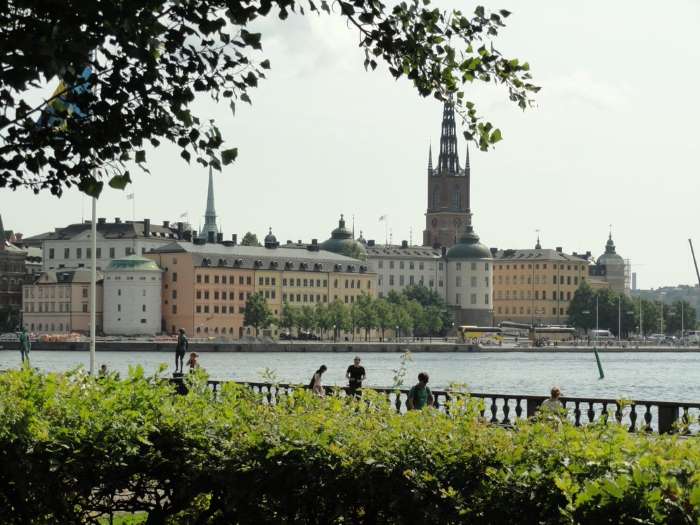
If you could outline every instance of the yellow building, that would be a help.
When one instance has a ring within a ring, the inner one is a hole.
[[[314,243],[307,248],[281,247],[270,233],[266,239],[265,247],[243,246],[228,243],[175,242],[152,251],[145,255],[158,263],[164,271],[162,305],[164,331],[172,333],[181,328],[195,337],[223,337],[236,339],[254,332],[244,325],[244,311],[247,300],[252,293],[260,292],[266,300],[273,314],[279,316],[284,301],[295,306],[325,304],[337,299],[351,305],[361,293],[376,295],[376,274],[368,272],[364,263],[358,260],[322,250]]]
[[[542,249],[538,242],[535,249],[513,250],[498,251],[494,258],[493,266],[494,312],[494,324],[504,321],[510,321],[528,324],[545,324],[566,325],[568,321],[568,308],[576,290],[582,281],[588,279],[589,259],[586,255],[564,253],[561,248],[551,249]]]

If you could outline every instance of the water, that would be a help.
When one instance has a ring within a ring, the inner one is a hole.
[[[498,394],[546,395],[552,385],[560,385],[564,395],[579,397],[597,397],[700,402],[700,353],[622,353],[600,354],[606,377],[600,381],[593,353],[521,353],[415,353],[407,366],[406,385],[411,386],[420,370],[430,373],[430,385],[435,389],[454,383],[466,384],[471,391]],[[329,368],[323,378],[326,384],[345,385],[344,374],[354,355],[346,353],[204,353],[200,353],[200,363],[214,379],[246,381],[261,381],[264,368],[273,369],[279,382],[308,383],[313,372],[323,363]],[[172,372],[174,365],[174,352],[108,352],[97,353],[97,365],[106,364],[108,368],[126,375],[129,366],[142,365],[148,374],[154,372],[161,363],[166,363]],[[366,386],[389,386],[393,385],[394,371],[401,365],[398,353],[369,353],[362,356],[367,373]],[[52,351],[33,351],[31,357],[33,366],[45,371],[66,371],[81,365],[87,368],[89,364],[88,352]],[[0,354],[0,369],[18,367],[19,351],[2,350]]]

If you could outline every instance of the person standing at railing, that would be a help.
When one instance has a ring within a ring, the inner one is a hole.
[[[175,361],[176,367],[175,373],[183,373],[183,363],[185,354],[188,348],[188,340],[186,336],[184,328],[180,328],[177,340]]]
[[[407,401],[407,406],[408,410],[420,410],[428,406],[433,406],[434,400],[431,390],[428,388],[427,384],[429,380],[429,376],[425,371],[418,374],[418,383],[411,388],[408,394]]]
[[[192,352],[186,364],[190,368],[190,372],[194,372],[198,367],[199,369],[198,357],[199,357],[197,353],[193,352]]]
[[[322,375],[327,369],[326,365],[321,365],[319,369],[315,372],[310,382],[309,386],[314,394],[320,397],[325,397],[325,390],[322,384]]]
[[[348,396],[359,397],[362,393],[358,391],[362,386],[362,382],[366,377],[365,368],[359,364],[362,362],[360,357],[356,356],[352,365],[349,366],[346,372],[346,377],[348,380]]]

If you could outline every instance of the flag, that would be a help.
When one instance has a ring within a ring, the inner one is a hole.
[[[60,127],[65,126],[65,117],[76,117],[83,118],[87,116],[85,110],[76,103],[75,96],[84,94],[92,88],[88,81],[93,72],[91,67],[87,64],[79,76],[77,84],[71,88],[67,86],[63,79],[59,79],[59,83],[57,87],[54,91],[50,100],[42,111],[37,123],[37,127]]]
[[[387,215],[383,215],[379,217],[378,221],[381,222],[387,220],[388,216]]]
[[[185,212],[181,214],[180,213],[179,218],[184,218],[188,216],[188,214],[189,213]]]
[[[129,193],[131,194],[127,194],[126,197],[127,200],[133,200],[135,195],[134,193]]]

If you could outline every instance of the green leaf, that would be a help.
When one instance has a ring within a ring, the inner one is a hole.
[[[489,139],[491,143],[496,143],[502,140],[502,135],[500,129],[495,129],[491,134],[490,139]]]
[[[109,186],[114,189],[123,190],[126,186],[132,182],[128,173],[122,175],[117,175],[111,178],[109,182]]]
[[[270,69],[270,61],[267,59],[260,62],[260,67],[262,67],[264,69]]]
[[[140,163],[144,163],[146,160],[146,155],[144,150],[137,150],[135,154],[135,162]]]
[[[99,197],[104,185],[102,181],[98,181],[92,177],[85,177],[80,179],[78,186],[78,190],[92,197]]]
[[[238,153],[238,148],[230,148],[232,149],[223,150],[221,153],[221,158],[223,165],[228,165],[235,161],[237,157]]]

